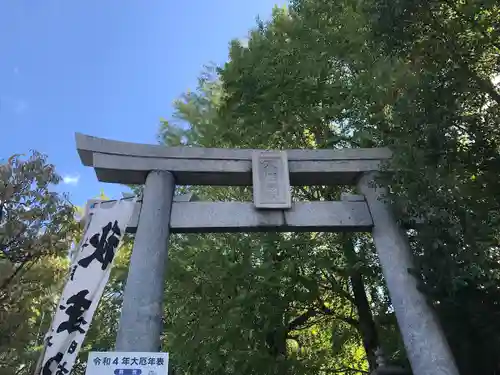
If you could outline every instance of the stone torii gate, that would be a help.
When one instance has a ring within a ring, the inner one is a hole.
[[[410,247],[404,232],[399,228],[387,204],[382,200],[385,190],[374,186],[373,180],[382,163],[392,156],[388,149],[295,150],[277,151],[183,147],[169,147],[122,142],[76,134],[77,149],[83,165],[93,167],[99,181],[126,184],[144,184],[143,199],[135,220],[131,224],[131,230],[136,232],[124,297],[116,345],[117,351],[159,351],[162,326],[162,306],[164,277],[168,252],[169,235],[176,232],[321,231],[364,231],[372,234],[409,360],[415,375],[459,375],[446,339],[432,310],[416,286],[416,279],[407,272],[413,266]],[[254,202],[181,202],[173,200],[175,185],[253,186]],[[341,201],[327,202],[291,202],[290,185],[357,185],[360,196],[347,195]]]

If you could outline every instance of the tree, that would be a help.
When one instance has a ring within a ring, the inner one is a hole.
[[[270,22],[258,22],[246,46],[232,42],[229,63],[200,77],[199,90],[186,94],[176,104],[176,119],[189,127],[164,120],[159,139],[166,145],[184,144],[207,147],[308,148],[365,147],[389,146],[394,152],[391,172],[383,175],[402,223],[419,216],[424,221],[408,232],[417,264],[413,272],[439,315],[462,373],[491,374],[498,370],[500,326],[499,321],[499,181],[500,149],[498,84],[493,83],[499,72],[498,28],[500,9],[496,2],[414,1],[294,0],[288,10],[276,9]],[[178,235],[173,238],[165,298],[165,347],[172,352],[173,369],[177,375],[198,373],[361,374],[374,367],[374,349],[381,345],[395,362],[406,364],[405,353],[369,235],[300,234]],[[30,240],[47,232],[30,230],[28,214],[19,205],[3,206],[13,195],[10,181],[0,192],[3,213],[13,209],[24,220],[0,221],[0,226],[23,238],[34,254],[8,249],[0,260],[9,271],[0,295],[19,299],[16,318],[31,319],[28,331],[9,327],[20,344],[5,349],[0,359],[12,373],[23,373],[39,338],[31,333],[44,324],[43,311],[51,311],[40,288],[32,295],[27,294],[38,267],[42,270],[58,239],[45,246]],[[91,349],[110,349],[113,345],[129,247],[114,271],[80,359]],[[208,200],[250,200],[251,189],[183,187]],[[293,193],[296,200],[338,199],[340,192],[350,188],[298,187]],[[13,158],[3,170],[13,171],[18,159]],[[0,244],[8,244],[4,229]],[[18,221],[28,230],[20,233]],[[38,199],[47,189],[31,196]],[[30,191],[28,182],[20,192]],[[31,312],[30,297],[37,312]],[[80,361],[76,372],[84,370]]]
[[[14,155],[0,166],[0,314],[2,322],[0,332],[0,365],[6,374],[27,374],[34,371],[34,367],[45,333],[51,322],[51,317],[58,300],[59,289],[65,277],[68,261],[67,256],[69,248],[77,233],[77,227],[73,215],[73,206],[62,196],[51,191],[51,187],[61,181],[53,166],[47,163],[46,157],[34,151],[27,159],[22,159],[20,155]]]
[[[53,254],[58,254],[67,250],[74,233],[73,208],[66,199],[51,191],[50,186],[59,182],[60,178],[55,173],[53,165],[46,163],[46,157],[34,151],[30,158],[24,162],[18,155],[12,156],[7,163],[0,166],[0,229],[0,254],[2,263],[11,268],[10,274],[5,273],[0,285],[2,297],[13,280],[43,256]]]
[[[354,23],[354,32],[359,38],[348,38],[351,49],[343,49],[336,45],[339,57],[348,62],[353,75],[353,95],[363,100],[356,103],[355,109],[369,120],[365,124],[357,123],[356,130],[368,132],[373,139],[391,147],[395,155],[393,166],[396,171],[389,181],[397,205],[409,216],[425,218],[425,222],[412,237],[415,253],[419,262],[417,274],[424,280],[423,287],[438,310],[461,369],[464,373],[491,373],[498,370],[497,351],[498,325],[494,317],[497,313],[498,267],[499,252],[495,238],[498,232],[498,196],[494,193],[498,188],[498,180],[495,176],[499,158],[498,128],[499,110],[497,90],[492,81],[499,71],[496,31],[491,26],[499,23],[499,9],[497,3],[455,2],[395,2],[371,1],[361,5],[354,2],[342,2],[340,6],[317,1],[297,1],[294,5],[301,15],[324,11],[337,15],[325,24],[325,37],[337,42],[343,30],[353,29],[353,20],[362,20],[359,24]],[[365,42],[353,44],[361,39]]]
[[[282,307],[281,316],[287,314],[285,328],[299,323],[308,327],[314,326],[313,332],[328,330],[329,334],[322,334],[319,343],[313,335],[304,340],[299,337],[307,333],[297,331],[298,335],[283,329],[282,322],[272,329],[274,335],[282,336],[280,340],[260,338],[255,335],[251,336],[252,345],[248,344],[248,348],[255,348],[256,342],[278,344],[274,353],[286,354],[288,365],[297,372],[302,364],[302,371],[321,371],[325,372],[344,369],[347,373],[356,373],[360,370],[366,369],[363,356],[359,354],[359,333],[366,335],[365,343],[374,365],[374,353],[378,342],[361,275],[355,269],[356,257],[351,250],[343,245],[352,239],[320,236],[320,242],[297,235],[278,236],[273,245],[276,253],[282,247],[288,249],[298,245],[285,245],[290,241],[295,244],[300,242],[303,249],[311,254],[314,248],[322,249],[320,258],[310,256],[308,266],[298,267],[301,273],[275,278],[286,266],[283,259],[293,259],[291,252],[282,252],[280,261],[265,259],[261,261],[269,272],[271,287],[260,289],[262,305],[277,306],[280,296],[271,294],[278,285],[298,285],[307,284],[318,292],[318,296],[306,301],[294,301],[295,293],[288,294],[292,301]],[[303,125],[296,121],[284,130],[272,116],[280,116],[271,111],[257,112],[262,117],[260,131],[246,125],[243,115],[236,119],[234,107],[228,110],[230,119],[226,120],[221,115],[221,105],[227,105],[228,97],[221,89],[220,83],[212,79],[209,72],[200,79],[200,92],[187,94],[182,101],[177,102],[178,118],[190,124],[190,129],[186,131],[168,122],[163,122],[162,137],[168,145],[176,145],[185,143],[210,147],[261,147],[265,148],[286,147],[316,147],[314,133],[321,131],[314,122],[310,130],[309,123]],[[217,368],[211,371],[230,372],[235,368],[256,371],[257,365],[263,372],[277,360],[266,351],[262,353],[248,350],[242,353],[245,365],[233,365],[228,369],[225,361],[205,360]],[[182,323],[174,328],[175,348],[180,348],[186,336],[176,329],[188,329],[204,325],[213,327],[213,320],[222,318],[220,310],[210,313],[189,312],[189,316],[195,315],[195,323],[186,325],[177,313],[175,319]],[[207,199],[218,200],[250,200],[249,189],[197,189],[198,194]],[[301,189],[294,191],[298,200],[336,199],[340,191],[319,188]],[[193,341],[179,351],[184,354],[181,363],[195,362],[197,371],[207,371],[206,363],[200,360],[200,347],[192,347]],[[363,305],[363,322],[357,322],[355,314],[346,316],[341,306]],[[223,257],[226,251],[238,252],[237,249],[226,250],[229,239],[220,244],[220,240],[212,239],[212,246],[202,245],[219,255],[222,251],[219,246],[224,246]],[[286,341],[292,347],[303,341],[301,353],[315,353],[308,356],[294,355],[291,349],[284,353]],[[234,334],[229,332],[218,339],[231,345],[236,339],[247,336],[242,333]],[[203,299],[208,306],[210,298],[221,299],[203,289],[203,293],[187,295]],[[186,297],[184,281],[173,278],[169,282],[181,288],[176,297]],[[235,322],[230,322],[244,331],[262,331],[262,326],[242,326]],[[253,236],[254,249],[249,251],[258,252],[265,237]],[[367,267],[367,276],[378,273],[378,264],[371,262]],[[168,303],[186,306],[185,299],[169,298]],[[356,297],[350,296],[349,275],[355,283]],[[244,235],[230,243],[246,244],[248,236]],[[208,331],[202,334],[198,328],[198,335],[208,337],[221,333]],[[193,253],[203,259],[208,255],[193,248]],[[341,330],[340,342],[336,340],[336,332],[331,329],[335,327]],[[187,253],[188,241],[183,243],[181,257]],[[208,270],[198,271],[210,277],[209,270],[216,269],[207,265]],[[234,351],[227,354],[227,361],[234,361]],[[338,267],[331,267],[332,259],[340,260]],[[333,309],[322,303],[322,299],[338,308]],[[225,301],[234,299],[234,295],[225,295]],[[260,319],[272,319],[269,315],[261,314]],[[234,119],[239,125],[235,129],[231,128]],[[229,284],[235,283],[239,289],[239,280],[232,280]],[[244,88],[248,88],[249,84],[241,79]],[[207,350],[213,349],[217,353],[216,349],[206,343]],[[318,318],[322,323],[321,327],[315,326]],[[238,299],[240,304],[246,304],[246,299]],[[284,318],[279,316],[273,319],[278,322]],[[285,333],[295,338],[286,340]],[[345,257],[347,252],[350,256],[350,264]],[[286,123],[293,114],[281,122]],[[268,279],[262,278],[261,282],[265,284]],[[187,271],[182,268],[179,273],[183,274]],[[248,301],[249,305],[255,305],[254,301]],[[295,304],[301,308],[291,309]],[[270,332],[260,333],[266,337]],[[258,55],[254,58],[258,60],[263,57]],[[246,272],[256,272],[249,268]],[[290,94],[290,100],[296,99]],[[262,67],[263,71],[270,67]],[[263,113],[269,114],[268,119]]]
[[[498,325],[496,320],[498,295],[498,194],[497,166],[499,162],[497,89],[491,80],[498,74],[498,50],[495,26],[500,18],[497,3],[417,2],[398,1],[395,5],[379,1],[357,2],[348,0],[337,2],[305,0],[292,2],[289,12],[276,10],[270,23],[262,23],[251,33],[248,46],[232,43],[229,61],[213,78],[202,76],[199,93],[189,93],[177,105],[179,118],[189,124],[188,131],[178,129],[171,123],[163,123],[163,136],[168,141],[204,146],[281,148],[286,147],[353,147],[389,146],[396,154],[391,164],[395,173],[385,175],[402,221],[419,216],[425,223],[410,233],[417,266],[413,271],[439,313],[463,373],[491,373],[497,369]],[[401,356],[402,348],[394,338],[394,318],[387,310],[387,295],[379,296],[373,292],[381,289],[379,275],[365,283],[379,333],[379,338]],[[369,241],[354,241],[364,254],[372,254]],[[377,267],[373,261],[364,263],[362,276],[370,275],[365,266]],[[328,198],[328,191],[320,190],[314,197]],[[474,340],[467,340],[464,331],[475,336]]]

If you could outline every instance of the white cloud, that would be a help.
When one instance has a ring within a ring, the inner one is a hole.
[[[72,174],[68,174],[68,175],[63,176],[63,183],[68,185],[72,185],[76,186],[78,184],[80,177],[80,175],[76,174],[70,175]]]

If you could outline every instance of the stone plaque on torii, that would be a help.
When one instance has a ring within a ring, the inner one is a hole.
[[[313,231],[358,231],[371,232],[414,375],[459,375],[446,340],[432,309],[428,305],[425,297],[416,287],[417,281],[407,270],[413,268],[411,252],[406,236],[395,220],[388,205],[382,198],[386,191],[382,188],[374,186],[373,181],[382,164],[391,157],[391,151],[383,148],[364,149],[267,151],[261,150],[184,147],[170,147],[122,142],[76,134],[77,150],[84,165],[93,167],[99,181],[126,184],[144,184],[143,196],[128,230],[136,233],[125,290],[116,346],[118,351],[157,351],[160,346],[164,276],[168,254],[168,241],[170,233],[186,232]],[[174,198],[175,185],[253,186],[254,202],[202,202]],[[360,195],[345,195],[341,201],[291,202],[290,186],[328,185],[356,185]]]

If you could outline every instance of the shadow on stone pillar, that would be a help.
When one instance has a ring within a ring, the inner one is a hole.
[[[170,222],[171,210],[175,187],[174,177],[171,173],[164,171],[151,171],[147,177],[144,192],[142,207],[140,212],[127,280],[124,291],[123,303],[116,342],[116,351],[145,352],[153,352],[158,350],[161,346],[160,338],[163,327],[162,319],[163,313],[162,305],[164,294],[164,282],[165,272],[168,255],[168,242],[170,234]]]
[[[426,297],[417,289],[417,279],[408,271],[414,268],[413,255],[406,236],[395,220],[390,206],[386,199],[387,190],[375,184],[376,173],[369,173],[363,175],[358,182],[358,190],[364,195],[373,219],[372,237],[375,245],[382,270],[406,350],[414,375],[459,375],[458,371],[453,357],[443,332],[431,305],[429,306]]]

